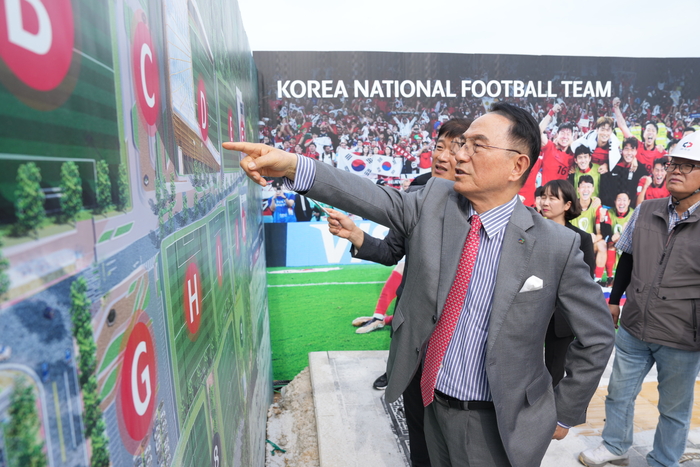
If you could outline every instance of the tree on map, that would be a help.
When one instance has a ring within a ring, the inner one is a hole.
[[[16,234],[21,235],[31,232],[36,233],[38,228],[46,217],[46,213],[44,207],[45,195],[41,188],[41,175],[40,170],[34,162],[28,162],[19,166],[16,178],[17,186],[15,193],[15,209],[17,220],[15,226]]]
[[[129,197],[129,184],[128,179],[127,168],[125,164],[121,164],[119,167],[119,173],[117,181],[117,198],[116,208],[121,211],[125,210],[128,203]]]
[[[183,225],[185,225],[189,223],[189,210],[187,198],[187,193],[183,191],[182,194],[182,221]]]
[[[82,387],[84,407],[85,410],[84,415],[85,435],[88,437],[92,437],[99,420],[101,419],[101,412],[99,408],[100,399],[97,393],[97,381],[94,374],[89,376],[86,383]]]
[[[74,222],[83,205],[82,200],[82,183],[77,164],[71,160],[61,165],[61,179],[60,183],[61,193],[60,204],[63,216],[66,222]]]
[[[39,437],[40,422],[37,411],[36,397],[32,385],[28,383],[24,377],[20,377],[15,380],[8,411],[9,420],[4,427],[4,438],[8,465],[15,467],[40,467],[48,465],[44,452],[44,444]]]
[[[73,334],[76,339],[79,351],[78,359],[80,376],[79,380],[83,397],[85,432],[87,438],[92,438],[92,454],[91,467],[107,467],[109,463],[109,453],[107,449],[108,442],[104,434],[105,427],[100,408],[101,399],[97,391],[97,380],[95,375],[96,365],[96,346],[91,322],[90,301],[87,292],[87,283],[84,277],[79,277],[72,283],[70,292],[71,302],[71,317],[73,325]]]
[[[170,199],[173,204],[175,201],[176,192],[175,177],[174,173],[170,173]]]
[[[97,423],[92,438],[92,448],[91,467],[108,467],[110,463],[107,438],[105,436],[105,422],[101,417]]]
[[[10,279],[7,272],[10,266],[9,260],[3,256],[0,250],[0,298],[4,296],[9,290],[11,283]],[[2,237],[0,237],[0,249],[3,246]]]
[[[109,167],[106,161],[100,160],[97,164],[97,213],[101,214],[108,210],[112,206],[111,185],[111,181],[109,175]]]

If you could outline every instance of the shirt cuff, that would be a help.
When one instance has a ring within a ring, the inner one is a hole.
[[[297,165],[295,177],[295,181],[285,177],[283,178],[284,186],[289,190],[297,192],[306,192],[312,188],[315,177],[315,166],[311,158],[297,155]]]
[[[561,427],[566,429],[570,429],[572,427],[570,426],[569,426],[558,421],[557,420],[557,425]]]

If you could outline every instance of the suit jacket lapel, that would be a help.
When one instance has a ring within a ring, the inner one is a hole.
[[[495,286],[493,301],[489,325],[487,348],[487,353],[491,351],[492,347],[510,309],[510,305],[527,277],[528,272],[526,268],[532,253],[536,240],[535,236],[527,232],[533,225],[532,214],[523,204],[518,201],[505,231]]]
[[[468,221],[468,201],[462,196],[455,193],[449,194],[445,207],[442,236],[440,276],[438,285],[437,302],[436,302],[438,318],[442,312],[446,299],[455,277],[462,249],[470,227]]]

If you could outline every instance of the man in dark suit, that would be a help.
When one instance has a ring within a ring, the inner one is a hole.
[[[390,401],[399,398],[427,353],[432,365],[423,367],[422,387],[425,410],[426,435],[432,466],[534,466],[539,464],[551,440],[565,437],[569,427],[584,422],[586,409],[612,351],[614,330],[602,293],[591,279],[575,233],[524,207],[516,196],[541,145],[538,125],[525,110],[500,102],[490,112],[474,121],[455,148],[457,162],[455,183],[433,177],[421,192],[403,193],[281,151],[264,146],[245,143],[224,143],[224,147],[249,154],[240,164],[252,180],[265,185],[264,176],[286,176],[295,188],[315,198],[383,224],[409,239],[412,266],[392,323],[393,335],[387,367],[389,379],[385,397]],[[577,338],[570,346],[566,362],[567,375],[554,390],[542,356],[543,341],[555,305],[559,306]],[[433,346],[443,345],[446,334],[449,342],[436,367]],[[433,332],[448,320],[457,324],[450,332]],[[436,372],[436,380],[425,377]]]

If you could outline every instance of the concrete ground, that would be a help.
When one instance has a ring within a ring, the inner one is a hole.
[[[356,466],[361,467],[401,467],[409,465],[401,445],[401,434],[396,432],[383,400],[383,392],[372,389],[372,382],[385,370],[387,351],[349,351],[345,352],[317,352],[309,354],[310,370],[317,424],[320,467]],[[612,358],[589,407],[587,423],[573,428],[565,440],[552,442],[541,465],[545,467],[570,467],[581,466],[577,459],[579,452],[590,447],[596,447],[601,441],[600,435],[604,424],[604,402],[612,364]],[[630,467],[642,467],[647,465],[644,456],[651,450],[658,412],[657,408],[656,373],[654,367],[645,380],[642,391],[636,402],[634,445],[630,452]],[[695,404],[686,454],[689,459],[682,463],[683,467],[700,467],[700,378],[696,384]]]

